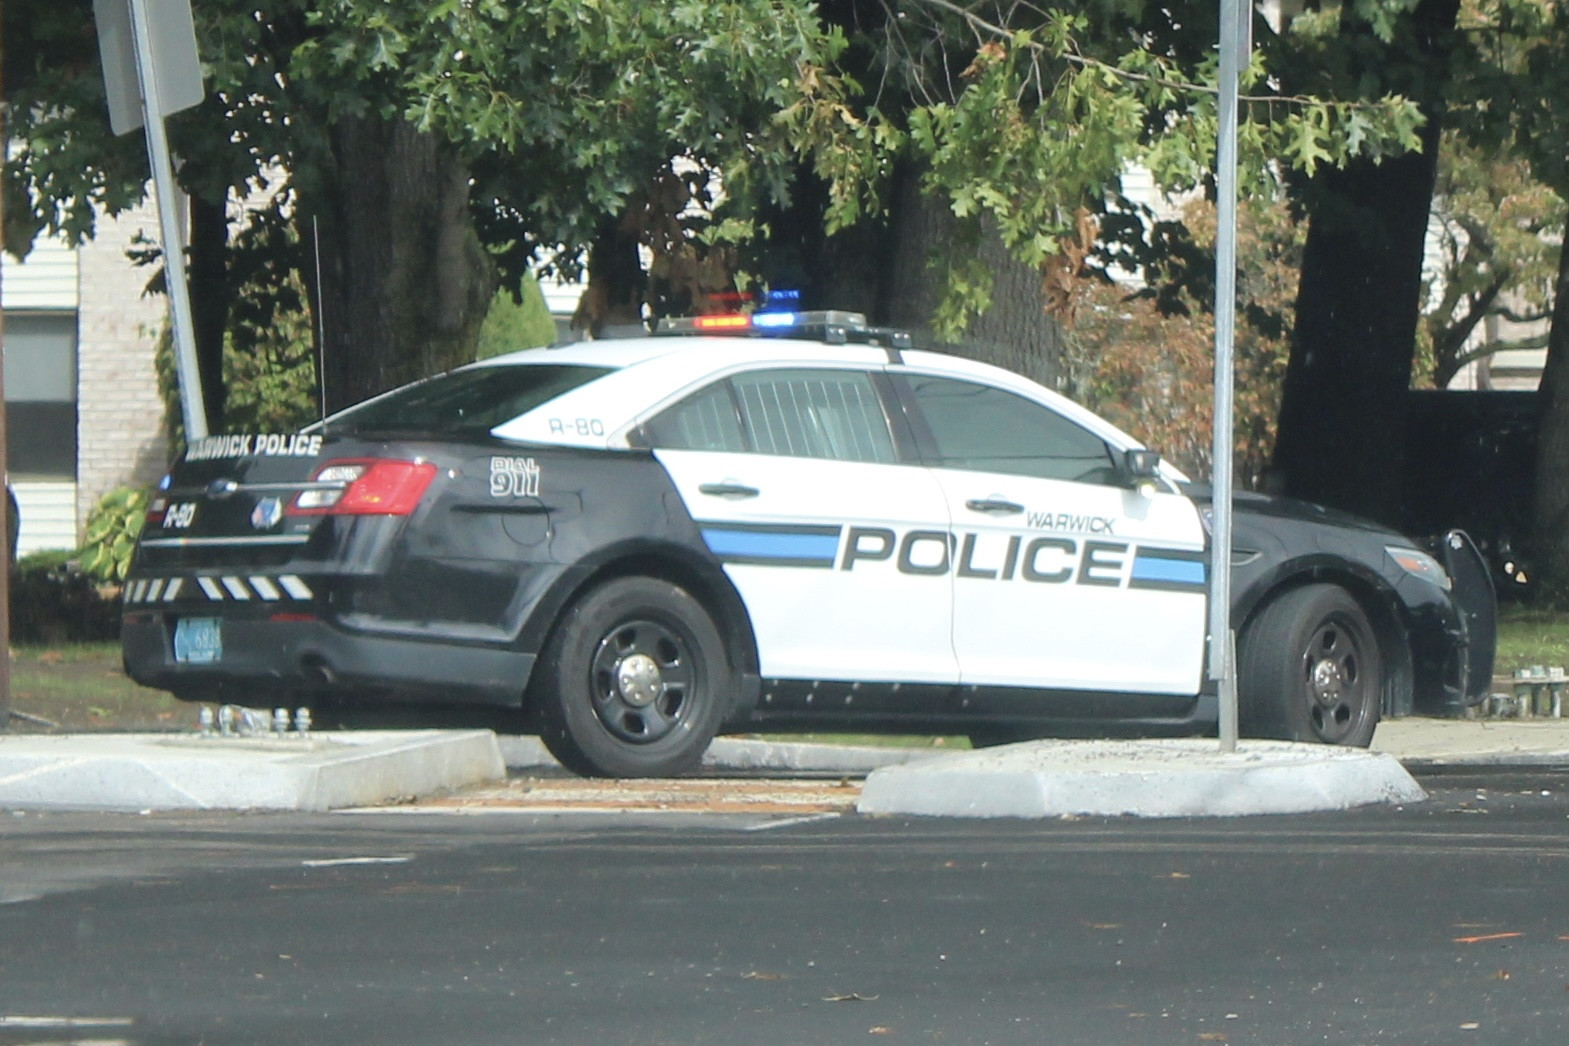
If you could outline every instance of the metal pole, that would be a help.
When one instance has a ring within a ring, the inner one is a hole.
[[[198,370],[182,244],[184,239],[179,229],[176,189],[158,90],[147,6],[147,0],[129,0],[144,118],[144,125],[159,212],[165,269],[165,282],[170,300],[178,381],[181,394],[186,443],[208,436],[205,407]]]
[[[1220,36],[1217,161],[1217,206],[1214,409],[1212,467],[1212,565],[1210,581],[1209,648],[1209,675],[1218,682],[1220,747],[1223,752],[1234,752],[1237,744],[1238,720],[1233,638],[1230,620],[1231,585],[1234,364],[1237,174],[1237,132],[1239,79],[1250,8],[1237,0],[1220,0]]]
[[[3,353],[0,353],[0,485],[4,486],[7,493],[6,517],[4,526],[0,528],[0,733],[8,732],[12,709],[10,678],[10,630],[9,607],[11,564],[16,549],[11,548],[9,518],[8,451],[4,389]],[[3,90],[0,90],[0,164],[5,163],[7,138],[6,121],[7,111],[5,106]],[[4,330],[3,288],[0,288],[0,345],[4,344]],[[3,224],[3,202],[0,202],[0,224]],[[0,26],[0,41],[4,41],[3,26]]]

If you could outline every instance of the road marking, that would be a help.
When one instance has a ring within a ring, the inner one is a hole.
[[[0,1015],[0,1028],[54,1029],[118,1027],[128,1027],[134,1025],[136,1019],[129,1017],[83,1017]]]

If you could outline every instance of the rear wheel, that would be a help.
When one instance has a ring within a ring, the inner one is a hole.
[[[568,610],[542,656],[536,678],[536,702],[542,723],[541,740],[566,768],[588,776],[633,777],[670,776],[695,768],[720,725],[734,682],[722,637],[699,602],[679,586],[652,578],[630,577],[612,580],[588,592]]]
[[[1237,677],[1242,732],[1248,736],[1365,747],[1369,745],[1378,721],[1385,679],[1384,660],[1372,627],[1364,611],[1349,593],[1335,585],[1315,584],[1288,591],[1265,606],[1241,637]]]

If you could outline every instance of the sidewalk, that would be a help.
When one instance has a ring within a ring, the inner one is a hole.
[[[1569,718],[1479,719],[1438,719],[1409,717],[1382,721],[1374,735],[1371,751],[1389,753],[1408,766],[1471,764],[1483,765],[1569,762]]]

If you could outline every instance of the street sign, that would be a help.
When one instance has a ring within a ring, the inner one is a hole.
[[[119,134],[142,127],[145,131],[160,219],[166,284],[170,299],[177,375],[187,442],[207,436],[207,423],[198,369],[184,259],[184,239],[178,221],[177,191],[164,124],[165,116],[200,103],[203,94],[190,0],[93,0],[113,131]]]
[[[189,0],[144,0],[153,61],[157,68],[157,104],[147,106],[164,117],[199,104],[204,95]],[[94,0],[94,11],[112,130],[117,136],[143,127],[142,89],[139,81],[130,0]]]

